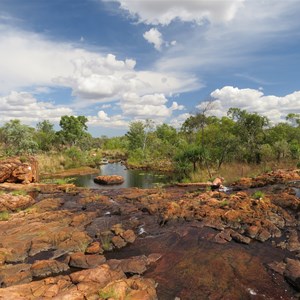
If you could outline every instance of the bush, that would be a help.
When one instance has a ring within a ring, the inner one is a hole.
[[[256,192],[252,194],[252,198],[259,200],[263,199],[265,196],[265,194],[261,191],[256,191]]]

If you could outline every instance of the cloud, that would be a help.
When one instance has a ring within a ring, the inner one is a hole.
[[[155,49],[159,51],[161,50],[161,47],[164,42],[162,36],[162,35],[159,31],[159,30],[155,28],[151,28],[150,30],[145,32],[143,35],[143,36],[149,43],[153,44]]]
[[[172,108],[169,108],[165,105],[168,101],[164,94],[152,94],[148,95],[140,96],[134,93],[129,93],[124,95],[123,99],[121,101],[120,106],[125,116],[131,116],[143,118],[158,119],[164,119],[172,115]]]
[[[0,83],[0,93],[6,94],[13,90],[19,89],[30,86],[55,86],[53,79],[62,76],[69,76],[73,71],[73,66],[72,61],[79,57],[83,57],[93,59],[97,54],[76,47],[69,43],[58,42],[52,41],[39,34],[22,30],[8,26],[0,24]]]
[[[107,128],[114,128],[127,129],[128,127],[129,121],[123,118],[125,117],[121,115],[108,116],[108,114],[107,113],[103,111],[99,111],[97,115],[98,116],[88,116],[88,125],[93,127],[96,126],[101,126]]]
[[[2,122],[6,122],[12,119],[19,119],[26,124],[30,124],[47,119],[53,122],[59,121],[61,116],[66,115],[71,115],[75,113],[69,108],[62,106],[57,106],[52,103],[48,102],[38,101],[32,94],[24,92],[17,92],[13,91],[8,95],[4,97],[0,97],[0,106],[1,104],[0,118]]]
[[[105,121],[109,121],[110,119],[107,114],[108,113],[106,113],[102,110],[100,111],[99,111],[97,115],[98,115],[99,120]]]
[[[194,90],[202,86],[197,77],[190,73],[168,71],[163,73],[154,69],[150,70],[136,69],[136,61],[132,59],[118,60],[115,55],[92,52],[67,43],[49,40],[45,36],[0,24],[0,96],[6,97],[13,91],[29,91],[34,95],[46,93],[57,87],[71,88],[75,101],[71,104],[73,108],[82,111],[83,108],[91,106],[97,103],[106,103],[120,100],[125,113],[134,116],[134,109],[127,105],[124,95],[134,93],[141,99],[146,95],[163,94],[167,97],[173,94]],[[51,118],[50,111],[58,113],[53,118],[60,117],[59,109],[68,114],[72,109],[53,106],[47,113],[42,103],[36,100],[36,113],[23,109],[24,113],[9,115],[9,118],[19,116],[23,118],[31,116],[35,119],[40,117]],[[170,114],[170,109],[165,105],[151,103],[144,110],[140,105],[136,116],[151,115],[151,111],[156,111],[159,117]],[[119,124],[123,124],[119,117],[113,120]],[[43,112],[38,116],[39,109]],[[26,99],[25,94],[21,93]]]
[[[185,109],[184,105],[180,105],[176,102],[173,102],[171,107],[169,108],[174,111],[175,110],[184,110]]]
[[[140,95],[159,93],[170,94],[193,90],[199,88],[201,84],[196,77],[191,74],[167,72],[145,71],[141,70],[139,71],[135,70],[136,62],[131,59],[119,60],[111,53],[106,56],[98,56],[92,59],[86,58],[80,58],[73,60],[74,68],[74,72],[70,75],[66,77],[61,77],[56,80],[56,83],[66,87],[71,87],[74,96],[81,100],[85,98],[85,102],[80,101],[79,105],[89,105],[92,103],[114,101],[124,98],[124,94],[133,93]]]
[[[243,4],[244,0],[216,1],[212,1],[206,0],[202,1],[188,0],[162,0],[157,3],[157,1],[149,0],[110,0],[115,2],[119,2],[122,9],[127,11],[134,17],[138,17],[139,21],[148,24],[159,25],[157,24],[168,25],[173,21],[177,19],[186,22],[191,22],[202,23],[206,20],[218,23],[223,22],[227,22],[233,19],[238,10]]]
[[[300,91],[296,91],[293,93],[282,97],[271,95],[265,95],[261,90],[249,89],[240,89],[236,87],[226,86],[220,89],[217,89],[210,94],[213,99],[212,109],[208,113],[212,115],[221,116],[225,116],[229,108],[238,108],[252,112],[256,112],[269,118],[274,124],[285,120],[286,115],[291,112],[296,113],[300,113]],[[208,103],[203,101],[198,107],[200,109]]]
[[[196,70],[200,73],[215,71],[225,68],[247,65],[255,63],[260,64],[272,64],[273,60],[278,62],[278,56],[289,55],[291,54],[286,52],[277,54],[272,50],[280,49],[282,45],[294,43],[298,40],[300,28],[298,18],[300,11],[300,7],[297,1],[287,1],[277,0],[269,1],[259,0],[253,1],[245,0],[229,23],[206,23],[201,26],[176,26],[176,33],[172,33],[177,42],[176,47],[171,47],[167,49],[156,63],[156,69],[162,71],[174,70],[187,72]],[[272,55],[262,55],[260,51],[266,51],[267,47],[270,47]],[[212,3],[228,3],[232,1],[209,1]],[[253,74],[254,79],[257,75]],[[265,81],[263,78],[259,81]]]
[[[169,123],[170,125],[178,129],[181,127],[185,120],[191,116],[191,114],[187,113],[183,113],[185,114],[181,114],[177,116],[176,117],[171,119]]]

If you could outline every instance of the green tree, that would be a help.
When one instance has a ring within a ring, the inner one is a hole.
[[[211,123],[206,127],[205,132],[207,138],[206,147],[209,151],[212,163],[216,166],[218,170],[219,170],[224,162],[228,162],[232,161],[236,152],[237,147],[238,143],[238,139],[234,133],[235,122],[227,117],[223,117],[220,119],[218,119]]]
[[[266,117],[258,115],[257,113],[249,113],[245,110],[243,110],[236,108],[231,108],[228,112],[228,116],[232,118],[235,122],[235,133],[239,138],[239,142],[242,148],[247,151],[244,154],[247,161],[250,162],[261,163],[260,147],[265,141],[265,128],[269,125],[269,121]]]
[[[129,143],[128,147],[130,151],[133,151],[139,149],[143,149],[144,142],[146,138],[145,125],[142,121],[134,121],[129,124],[129,130],[126,134],[127,140],[128,138]]]
[[[59,124],[62,129],[57,134],[59,138],[61,141],[61,143],[66,145],[71,146],[77,145],[79,141],[80,141],[88,135],[87,130],[87,126],[86,124],[88,120],[85,116],[79,116],[77,117],[73,116],[62,116]]]
[[[300,127],[300,114],[292,113],[291,113],[286,116],[286,120],[290,121],[294,126]]]
[[[34,139],[35,129],[28,126],[21,124],[20,120],[14,119],[4,124],[2,128],[2,137],[5,148],[5,152],[9,155],[32,154],[37,150],[38,146]]]
[[[49,120],[45,120],[36,124],[36,133],[35,138],[37,143],[40,150],[44,151],[48,151],[52,149],[56,136],[54,128],[54,126]]]

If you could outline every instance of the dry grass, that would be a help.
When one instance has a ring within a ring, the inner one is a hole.
[[[49,153],[45,154],[42,154],[35,156],[38,161],[39,167],[39,171],[41,175],[44,174],[53,173],[58,172],[64,170],[65,161],[65,157],[62,154],[58,153],[53,154]]]
[[[212,178],[209,178],[208,171],[206,170],[200,170],[190,175],[190,182],[205,182],[213,179],[218,176],[225,177],[225,185],[233,182],[237,180],[242,177],[254,177],[260,174],[271,171],[281,169],[288,169],[290,168],[295,169],[298,162],[292,161],[286,161],[284,162],[273,162],[263,163],[259,165],[255,164],[236,163],[224,164],[219,171],[211,169]]]

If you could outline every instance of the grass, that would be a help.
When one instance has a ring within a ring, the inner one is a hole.
[[[9,220],[10,215],[8,211],[3,211],[1,212],[0,213],[0,221],[5,221]]]
[[[41,154],[36,156],[37,159],[39,164],[39,169],[41,174],[52,173],[53,173],[64,170],[65,160],[66,160],[64,156],[60,153],[48,153],[44,154]]]
[[[51,184],[55,184],[62,185],[72,183],[74,180],[74,178],[72,178],[66,177],[68,178],[63,178],[47,179],[43,180],[43,183]]]
[[[23,190],[14,190],[16,191],[12,191],[10,194],[14,196],[26,196],[27,194],[27,192]]]
[[[219,205],[221,206],[219,207],[224,207],[228,205],[229,204],[228,200],[224,200],[222,201],[221,201]]]
[[[263,173],[268,172],[275,170],[281,169],[294,168],[296,167],[295,161],[287,161],[283,162],[272,162],[264,163],[257,165],[258,164],[237,163],[233,163],[223,164],[219,171],[212,168],[211,171],[212,178],[210,178],[206,169],[201,170],[197,170],[196,172],[190,174],[190,178],[181,182],[202,182],[211,181],[214,177],[220,176],[225,178],[225,185],[228,185],[238,180],[242,177],[255,177]]]
[[[108,251],[112,250],[111,237],[110,235],[102,235],[100,236],[101,244],[101,245],[104,251]]]
[[[256,192],[252,194],[252,198],[259,200],[263,199],[265,196],[265,194],[261,191],[256,191]]]

